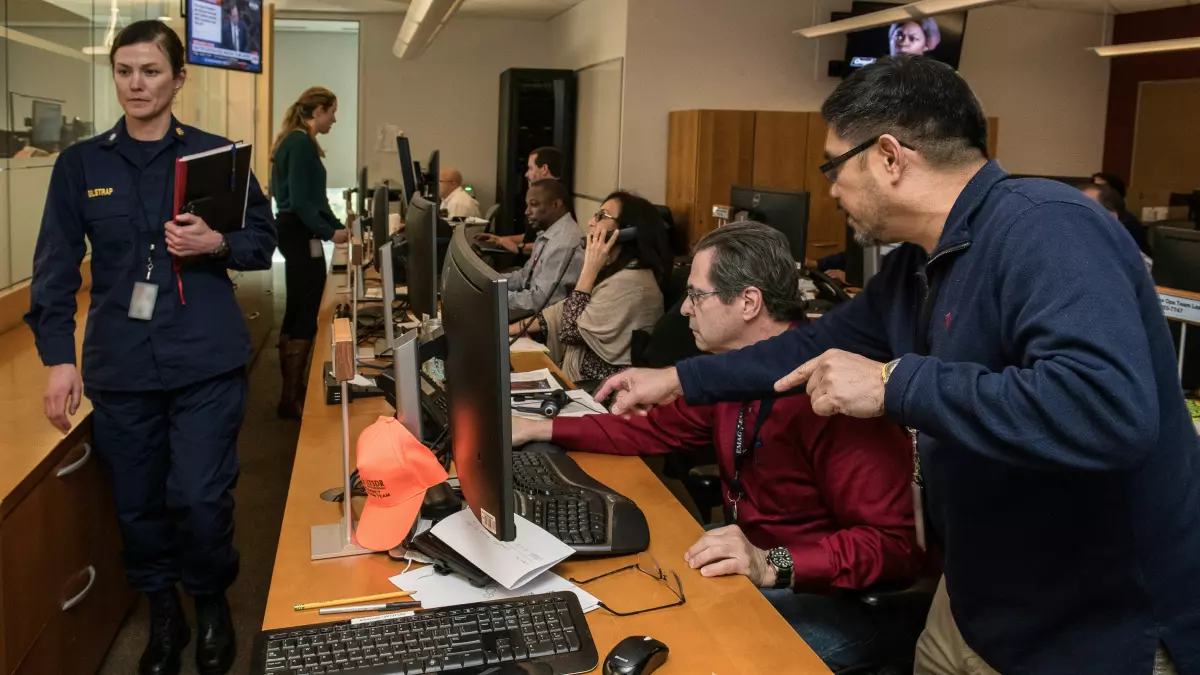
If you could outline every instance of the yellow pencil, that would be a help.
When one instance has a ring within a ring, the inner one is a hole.
[[[384,600],[403,597],[410,597],[410,592],[406,591],[399,591],[388,593],[317,602],[300,604],[294,605],[294,611],[299,611],[339,605],[380,600]]]

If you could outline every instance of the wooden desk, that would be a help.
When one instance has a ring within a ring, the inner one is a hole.
[[[663,567],[679,572],[687,600],[686,605],[632,617],[614,617],[599,609],[587,615],[601,659],[622,638],[632,635],[652,635],[670,646],[671,656],[660,671],[663,675],[829,673],[826,667],[744,576],[707,579],[686,566],[682,555],[702,534],[702,529],[639,458],[572,453],[572,457],[594,478],[634,500],[647,516],[651,532],[651,552]],[[395,591],[388,578],[402,572],[403,566],[380,554],[313,562],[309,560],[309,530],[312,525],[337,522],[341,506],[318,499],[320,491],[340,484],[340,407],[324,405],[320,368],[313,367],[302,425],[263,625],[264,630],[328,621],[314,611],[294,612],[295,603]],[[616,608],[639,608],[669,601],[669,590],[647,577],[628,573],[589,584],[587,589]],[[327,284],[313,362],[319,364],[329,358],[332,309],[340,299],[337,281]],[[632,563],[634,556],[617,558],[565,561],[554,570],[564,576],[588,577]],[[394,413],[383,399],[361,399],[351,405],[350,418],[352,446],[360,431],[380,416]],[[512,357],[518,370],[552,366],[543,354],[525,354]]]

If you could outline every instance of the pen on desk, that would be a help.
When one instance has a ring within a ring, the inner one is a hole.
[[[385,611],[409,609],[419,609],[422,604],[418,601],[404,601],[406,602],[383,603],[336,607],[321,608],[318,613],[322,615],[372,611]]]
[[[348,598],[318,602],[299,604],[294,605],[294,611],[301,611],[305,610],[359,602],[367,602],[381,600],[387,600],[404,597],[411,597],[410,592],[406,591],[393,592],[375,595]]]

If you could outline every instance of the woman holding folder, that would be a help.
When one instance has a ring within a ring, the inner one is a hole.
[[[231,145],[228,140],[179,123],[171,114],[171,103],[186,81],[183,46],[177,34],[158,20],[131,23],[116,36],[109,55],[115,89],[124,114],[112,129],[64,150],[54,165],[34,258],[30,311],[25,315],[50,378],[44,396],[46,417],[65,434],[85,392],[93,404],[93,448],[109,474],[124,547],[124,566],[132,587],[148,595],[150,611],[149,641],[138,668],[142,675],[179,673],[181,652],[191,636],[175,586],[180,583],[196,604],[198,670],[206,675],[227,672],[233,661],[235,638],[224,593],[238,574],[238,552],[233,548],[233,488],[239,471],[236,442],[245,411],[247,388],[245,368],[252,354],[249,335],[227,271],[269,269],[276,238],[268,202],[251,175],[244,223],[208,223],[200,216],[174,212],[176,162],[181,158]],[[76,298],[88,242],[91,246],[91,296],[82,355],[82,377],[76,366]]]
[[[326,193],[326,172],[322,162],[324,153],[316,138],[318,134],[328,134],[336,120],[337,98],[330,90],[320,87],[312,87],[303,92],[297,101],[288,108],[272,152],[271,193],[278,207],[279,249],[285,259],[286,307],[278,346],[281,365],[282,387],[277,412],[280,417],[299,419],[302,413],[305,385],[304,374],[317,330],[317,320],[326,277],[326,264],[321,241],[331,241],[340,245],[348,240],[348,231],[332,212]]]

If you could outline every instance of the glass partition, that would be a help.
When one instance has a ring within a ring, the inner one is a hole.
[[[121,114],[112,85],[107,53],[113,34],[133,21],[170,15],[168,3],[157,0],[0,0],[0,91],[4,96],[0,109],[0,290],[25,280],[31,275],[33,250],[40,224],[52,167],[58,153],[70,145],[111,127]]]

